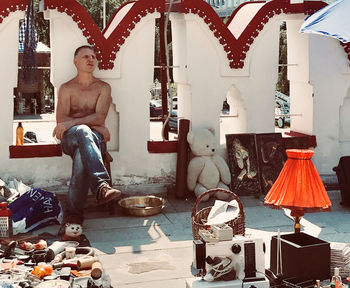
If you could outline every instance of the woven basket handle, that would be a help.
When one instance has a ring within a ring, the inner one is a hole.
[[[223,192],[227,194],[233,198],[232,200],[236,200],[238,202],[239,208],[239,215],[243,215],[244,211],[243,205],[241,201],[237,195],[233,192],[225,189],[219,188],[214,188],[216,189],[211,189],[207,191],[198,197],[193,207],[191,217],[194,218],[197,212],[198,205],[201,203],[202,199],[208,195],[211,196],[214,194],[216,194],[218,192]]]

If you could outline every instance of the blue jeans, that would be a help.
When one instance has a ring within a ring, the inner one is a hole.
[[[108,184],[110,180],[109,175],[104,165],[102,156],[106,151],[106,145],[101,134],[86,125],[78,125],[72,127],[65,132],[61,141],[61,144],[63,152],[71,157],[73,161],[72,173],[68,193],[68,200],[67,215],[75,215],[83,220],[83,211],[86,201],[89,189],[96,195],[100,187],[104,184]]]

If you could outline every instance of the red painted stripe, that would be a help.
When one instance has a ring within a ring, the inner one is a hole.
[[[31,145],[26,145],[28,144],[24,145],[18,146],[13,145],[9,146],[10,158],[26,158],[45,157],[62,156],[61,144]]]

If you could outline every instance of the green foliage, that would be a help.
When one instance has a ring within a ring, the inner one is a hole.
[[[39,41],[50,47],[49,26],[49,21],[45,20],[43,16],[43,12],[39,12],[39,0],[34,0],[36,15],[35,17],[36,29],[38,35]],[[96,23],[100,30],[103,30],[103,1],[99,0],[77,0],[87,11],[91,16],[95,23]],[[128,0],[106,0],[106,24],[114,13],[123,3],[128,2]]]
[[[276,85],[276,90],[286,95],[289,95],[289,82],[287,78],[287,68],[286,64],[288,64],[287,59],[287,47],[286,24],[284,21],[281,25],[280,29],[279,50],[279,64],[282,64],[282,66],[279,66],[278,81]]]
[[[155,28],[155,39],[154,64],[156,66],[160,66],[161,64],[161,57],[160,52],[161,38],[164,42],[164,34],[163,35],[159,34],[161,33],[160,25],[162,25],[160,19],[156,19]],[[171,67],[172,63],[172,57],[173,59],[172,50],[172,42],[171,27],[171,23],[169,20],[167,27],[167,48],[169,52],[169,64]],[[157,67],[154,71],[154,80],[156,79],[160,80],[161,78],[161,69]],[[170,69],[170,77],[172,80],[172,69]],[[162,29],[163,33],[164,33],[164,30]]]
[[[101,0],[77,0],[88,12],[91,16],[101,31],[102,29],[103,31],[103,1]],[[128,2],[128,0],[106,0],[106,24],[114,13],[123,3]]]
[[[38,41],[43,43],[47,46],[50,47],[50,38],[49,25],[49,21],[45,20],[43,16],[43,12],[39,12],[41,13],[36,13],[35,18],[35,24],[38,37]]]
[[[42,94],[45,96],[50,96],[52,97],[52,104],[54,101],[53,102],[54,95],[54,90],[53,86],[50,81],[50,70],[48,69],[44,69],[43,72],[43,81]],[[52,105],[51,109],[53,113],[54,110],[54,107]],[[45,103],[50,105],[51,103]],[[43,107],[42,108],[43,110]]]

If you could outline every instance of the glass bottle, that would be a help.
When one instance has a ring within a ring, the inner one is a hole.
[[[314,288],[321,288],[320,280],[316,280],[316,282],[314,286]]]
[[[342,288],[342,281],[341,277],[339,273],[339,268],[335,267],[334,270],[334,275],[332,276],[331,283],[331,287],[338,288]]]
[[[16,145],[23,145],[23,138],[24,130],[22,126],[22,122],[19,122],[17,127],[16,130]]]
[[[0,205],[0,238],[11,238],[13,233],[12,232],[12,213],[10,209],[8,207],[8,203],[6,202],[1,202]]]

